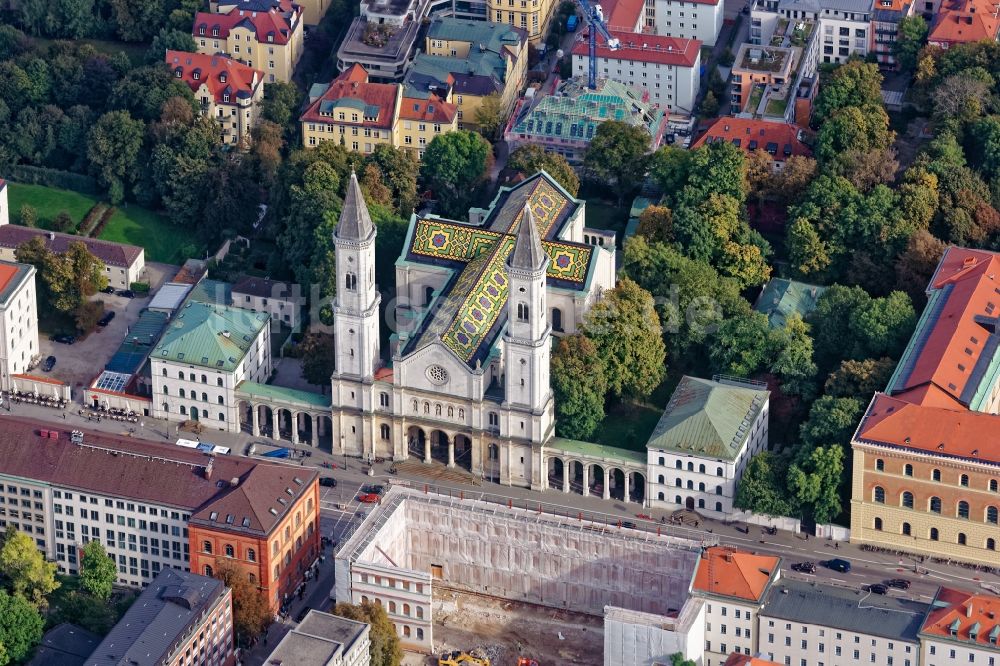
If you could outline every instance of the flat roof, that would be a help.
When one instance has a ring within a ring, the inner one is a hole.
[[[193,287],[192,284],[168,282],[161,287],[156,293],[150,302],[147,307],[151,309],[175,310],[181,305]]]
[[[12,262],[0,261],[0,307],[5,307],[11,295],[17,291],[23,283],[33,275],[35,271],[34,266],[26,264]]]
[[[286,387],[243,381],[237,387],[237,391],[250,396],[277,399],[292,402],[305,403],[314,406],[329,408],[331,404],[330,396],[320,393],[315,393],[303,390]]]

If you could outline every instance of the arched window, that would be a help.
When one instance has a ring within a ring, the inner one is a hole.
[[[876,459],[875,464],[875,469],[878,471],[884,471],[884,461],[881,459]]]
[[[186,415],[187,413],[186,407],[182,405],[181,407],[180,405],[180,414],[182,415]]]
[[[962,474],[960,477],[960,485],[966,487],[968,487],[969,483],[969,476],[966,474]]]
[[[908,463],[904,465],[904,475],[912,477],[913,475],[913,466]]]
[[[882,531],[883,527],[883,523],[881,518],[875,516],[874,521],[874,529],[877,531]]]
[[[162,404],[162,408],[164,412],[169,412],[169,405],[166,401]]]
[[[682,498],[680,495],[676,495],[675,498],[675,503],[677,504],[681,504],[683,503]]]
[[[389,440],[391,434],[390,427],[386,424],[382,424],[380,427],[380,432],[382,440]]]
[[[220,376],[218,379],[217,377],[217,386],[222,387],[223,385],[223,380]]]
[[[517,320],[520,322],[527,322],[529,318],[529,306],[525,303],[517,303]]]
[[[219,395],[218,398],[217,402],[221,405],[225,403],[224,402],[223,396]]]
[[[658,482],[659,484],[663,484],[664,482],[664,477],[663,475],[659,475],[658,478]]]
[[[403,625],[403,633],[404,637],[408,638],[411,637],[411,627],[407,625]]]
[[[296,512],[294,519],[295,525],[296,528],[300,527],[301,523],[301,512]]]
[[[208,413],[207,409],[202,409],[201,411],[203,419],[204,418],[208,418]],[[193,408],[193,411],[196,411],[196,408]]]
[[[968,519],[970,510],[968,502],[963,500],[958,502],[957,510],[957,514],[959,518]]]
[[[874,502],[879,503],[885,503],[885,492],[883,487],[877,486],[874,489]]]
[[[693,482],[692,480],[688,480],[687,483],[687,489],[692,490],[694,489]]]
[[[552,326],[553,330],[561,332],[563,330],[562,313],[559,308],[552,308]]]
[[[356,274],[349,272],[345,273],[345,288],[349,291],[356,291],[357,287],[357,278]]]
[[[251,562],[256,562],[256,554],[255,549],[251,548],[247,550],[247,560]]]
[[[211,566],[209,565],[204,565],[204,575],[209,577],[213,576],[213,570]]]
[[[994,539],[992,538],[987,538],[986,543],[986,549],[993,551],[997,550],[996,549],[996,543]]]
[[[417,606],[416,609],[416,615],[417,619],[423,619],[423,609],[421,606]]]
[[[278,552],[278,548],[279,548],[277,541],[275,541],[272,545],[272,556],[276,556]]]
[[[424,286],[424,304],[429,305],[433,297],[434,288],[430,286]]]
[[[396,612],[397,606],[395,602],[393,601],[389,601],[388,606],[388,612],[395,614]]]
[[[716,486],[715,494],[718,495],[722,495],[722,486]]]
[[[178,374],[178,379],[182,380],[185,379],[185,376],[183,371],[179,371]]]
[[[722,512],[722,503],[720,502],[716,502],[715,507],[715,511],[718,512]]]
[[[382,392],[379,397],[380,401],[380,407],[389,407],[389,396],[387,392]]]
[[[408,616],[411,614],[411,608],[409,604],[405,603],[404,603],[402,608],[403,612],[403,615]]]
[[[687,465],[687,470],[690,471],[694,472],[694,466],[693,462],[688,462]]]
[[[965,534],[963,533],[959,533],[957,539],[957,543],[960,545],[967,545],[967,539]]]
[[[676,469],[682,469],[683,467],[683,465],[681,461],[679,460],[677,460],[675,464]]]
[[[704,474],[706,472],[706,468],[704,464],[700,464],[699,467],[699,472]]]
[[[274,567],[274,574],[273,576],[276,581],[279,577],[279,565],[276,564]]]
[[[498,413],[494,412],[489,412],[488,417],[488,421],[490,426],[499,426],[499,418]]]
[[[162,369],[162,374],[163,376],[167,376],[167,369],[165,368]]]
[[[698,502],[698,508],[704,509],[705,507],[705,500],[703,499],[699,499]]]
[[[207,402],[208,400],[207,393],[203,392],[202,393],[202,401]]]
[[[698,490],[701,492],[705,492],[706,487],[704,483],[702,482],[701,481],[698,485]]]
[[[313,508],[313,502],[312,498],[308,498],[307,501],[307,512],[311,512]]]
[[[932,474],[931,476],[933,481],[941,482],[941,471],[938,469],[934,469],[932,470]]]
[[[992,492],[997,492],[998,490],[998,480],[996,479],[991,479],[989,482],[989,490]]]
[[[721,467],[717,467],[717,471],[716,472],[717,476],[722,477],[723,475],[723,468]]]
[[[660,501],[664,501],[665,499],[665,495],[663,492],[659,492],[658,494],[658,498]]]
[[[658,460],[659,462],[657,463],[661,466],[665,465],[665,459],[663,456],[659,456]]]
[[[678,477],[675,484],[677,488],[683,487],[683,482],[681,478],[679,477]]]
[[[930,540],[935,541],[939,540],[939,532],[937,528],[930,528],[929,535]]]
[[[225,556],[229,558],[231,558],[235,555],[233,546],[229,544],[225,544]]]
[[[991,506],[986,508],[986,522],[993,524],[998,524],[998,508],[995,506]]]
[[[212,554],[212,545],[210,541],[206,540],[207,541],[203,541],[203,552],[208,554]]]
[[[179,390],[179,397],[184,398],[186,397],[185,389],[181,388]]]
[[[936,513],[941,513],[941,499],[937,497],[931,497],[929,501],[929,511]]]
[[[297,536],[296,539],[295,545],[296,551],[300,550],[302,545],[302,536]]]
[[[909,523],[905,521],[902,525],[902,534],[908,536],[912,535],[911,534],[911,527]]]
[[[203,374],[201,376],[201,383],[205,384],[206,382],[207,384],[207,376]]]
[[[909,491],[903,491],[901,498],[901,507],[908,508],[912,509],[914,504],[914,498],[913,494]]]

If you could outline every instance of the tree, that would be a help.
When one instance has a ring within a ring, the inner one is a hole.
[[[428,145],[423,156],[420,169],[421,182],[434,193],[442,213],[447,216],[460,217],[467,215],[469,206],[476,200],[479,188],[487,178],[493,161],[492,146],[480,134],[461,130],[436,136]]]
[[[839,487],[844,468],[844,450],[841,446],[832,445],[816,447],[810,450],[790,466],[788,474],[789,488],[795,501],[806,508],[816,523],[827,523],[841,513],[841,504]]]
[[[142,121],[133,119],[126,111],[112,111],[101,116],[90,131],[87,142],[87,155],[91,162],[91,169],[103,187],[108,188],[110,203],[119,204],[124,200],[126,187],[134,182],[137,169],[137,158],[143,142],[144,128]]]
[[[164,24],[166,16],[164,0],[108,0],[117,34],[124,42],[139,42],[149,40],[160,26]]]
[[[670,654],[671,666],[696,666],[696,662],[685,658],[682,652],[678,652],[671,655]]]
[[[88,301],[84,300],[73,311],[74,318],[77,329],[81,334],[86,334],[92,332],[97,326],[97,324],[105,310],[103,301]]]
[[[380,605],[367,600],[357,605],[340,602],[335,605],[333,614],[360,622],[364,622],[370,625],[369,639],[370,661],[371,666],[399,666],[403,658],[403,654],[395,627],[389,619],[385,609]]]
[[[738,485],[734,505],[738,508],[761,515],[774,516],[789,516],[793,508],[788,498],[785,481],[787,470],[781,459],[772,452],[763,451],[751,458]]]
[[[816,100],[813,117],[818,126],[831,117],[839,110],[848,107],[873,107],[882,108],[881,88],[883,79],[876,64],[868,63],[852,60],[836,68],[830,77],[821,88]]]
[[[604,405],[608,384],[601,358],[594,343],[584,335],[571,335],[561,339],[551,359],[551,376],[556,408],[556,428],[560,435],[569,439],[586,440],[592,436],[604,418]]]
[[[853,398],[863,401],[868,401],[875,392],[885,390],[896,365],[894,360],[886,356],[880,359],[848,360],[842,361],[837,369],[829,375],[824,386],[824,390],[827,396]]]
[[[721,255],[718,261],[719,272],[736,280],[742,288],[754,287],[762,285],[770,279],[771,270],[759,246],[752,244],[742,244],[727,240],[723,243]]]
[[[299,345],[298,351],[302,361],[302,377],[311,384],[325,387],[329,386],[335,367],[335,361],[336,351],[332,335],[314,332],[307,335]]]
[[[805,319],[812,326],[814,347],[814,358],[822,373],[826,374],[844,358],[867,358],[868,354],[855,356],[854,352],[857,346],[857,339],[851,325],[852,314],[867,305],[871,298],[861,287],[847,287],[840,285],[833,285],[817,298],[816,308]]]
[[[52,225],[53,229],[60,232],[68,232],[74,225],[73,219],[66,210],[61,210],[53,220]]]
[[[533,144],[526,144],[519,147],[512,152],[507,163],[507,167],[529,177],[542,170],[546,171],[551,176],[571,195],[575,197],[578,193],[580,185],[579,177],[563,156],[553,152],[549,152],[540,146]]]
[[[709,90],[703,99],[699,107],[700,114],[707,117],[715,117],[719,111],[719,102],[713,91]]]
[[[730,240],[741,226],[740,203],[732,196],[715,192],[706,192],[706,196],[695,202],[686,197],[673,211],[673,225],[674,237],[687,255],[694,259],[711,263],[720,257],[725,243]]]
[[[889,149],[895,135],[889,128],[889,117],[882,106],[857,107],[850,106],[839,110],[823,122],[816,137],[815,154],[820,165],[830,168],[832,174],[840,174],[849,171],[851,167],[850,162],[855,159],[857,154]],[[862,163],[857,169],[864,168]]]
[[[812,398],[815,392],[815,378],[818,370],[813,358],[813,341],[809,334],[809,327],[797,312],[786,318],[785,324],[778,336],[777,344],[780,350],[770,370],[781,378],[783,391],[789,394],[798,395],[808,400]]]
[[[37,214],[36,209],[28,204],[22,204],[19,211],[19,221],[21,225],[28,227],[37,227]]]
[[[82,588],[95,598],[102,601],[106,601],[110,598],[117,575],[117,567],[115,561],[107,553],[101,541],[97,540],[90,540],[83,548],[81,554],[81,566],[80,583]]]
[[[725,319],[719,326],[709,349],[709,355],[714,372],[748,378],[770,363],[775,349],[774,339],[770,330],[767,317],[761,313],[753,311],[743,316]]]
[[[943,129],[959,130],[965,123],[973,121],[985,113],[990,106],[991,92],[994,86],[993,77],[981,68],[974,68],[946,78],[935,87],[930,96],[933,107],[933,116]]]
[[[13,593],[24,598],[36,608],[46,605],[46,596],[60,586],[55,577],[56,565],[46,561],[43,553],[37,547],[32,537],[11,527],[7,533],[3,546],[0,550],[0,570],[10,580]]]
[[[224,583],[232,592],[233,622],[237,640],[244,645],[267,629],[274,619],[265,596],[249,579],[245,572],[231,560],[218,558],[212,575]]]
[[[674,241],[673,222],[673,215],[671,210],[665,206],[649,205],[640,215],[636,233],[645,237],[648,242],[664,242],[668,243]]]
[[[803,445],[808,448],[835,444],[846,450],[863,409],[862,403],[853,397],[841,398],[825,395],[816,400],[811,406],[808,419],[800,426],[800,438]]]
[[[44,622],[38,610],[18,595],[9,595],[6,591],[0,590],[0,645],[3,649],[1,663],[24,663],[36,644],[41,640]]]
[[[420,165],[411,152],[386,145],[381,143],[366,159],[366,165],[371,165],[377,167],[385,183],[392,190],[392,200],[390,208],[399,215],[409,217],[419,204],[417,192],[417,180],[419,175]],[[393,263],[396,257],[392,257]]]
[[[902,18],[898,26],[896,40],[893,46],[893,52],[902,71],[911,72],[916,68],[918,56],[925,43],[928,32],[928,27],[926,22],[919,14]]]
[[[907,293],[914,303],[922,303],[925,296],[925,290],[947,246],[944,242],[932,235],[929,231],[922,230],[915,233],[910,239],[904,252],[900,254],[895,264],[896,288]]]
[[[781,203],[787,203],[797,199],[815,177],[817,166],[816,160],[805,156],[793,155],[786,159],[784,166],[781,171],[773,176],[771,194]]]
[[[853,353],[861,358],[888,356],[898,359],[912,333],[916,322],[916,313],[908,296],[904,292],[895,291],[884,297],[870,300],[852,313],[849,325],[858,343]]]
[[[584,321],[583,333],[593,341],[603,362],[610,392],[621,398],[641,400],[649,396],[662,380],[665,373],[665,350],[659,321],[651,294],[630,279],[622,278],[615,289],[609,292],[591,308]]]
[[[620,121],[605,121],[599,125],[586,151],[583,164],[598,178],[609,185],[613,186],[618,195],[619,205],[638,186],[645,174],[649,160],[650,136],[644,127],[631,125]]]
[[[192,36],[190,29],[186,30],[171,29],[165,27],[160,29],[152,41],[149,48],[146,52],[145,60],[148,65],[162,65],[165,61],[165,57],[168,50],[188,52],[197,52],[197,46]]]
[[[477,127],[480,133],[489,140],[495,137],[499,129],[502,127],[505,120],[505,111],[500,95],[493,93],[482,99],[480,105],[476,110],[474,116]]]

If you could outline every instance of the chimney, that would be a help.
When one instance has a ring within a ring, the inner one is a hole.
[[[214,458],[210,457],[208,462],[204,468],[204,478],[207,480],[211,480],[213,471],[214,463]]]
[[[234,488],[238,486],[239,482],[239,478],[237,477],[232,477],[230,481],[230,486]]]
[[[966,609],[966,616],[970,618],[973,616],[973,604],[970,602]]]
[[[54,240],[55,238],[55,233],[51,231],[50,230],[47,234],[48,239],[50,240]]]
[[[229,338],[230,337],[230,333],[228,330],[224,330],[222,333],[223,337]]]

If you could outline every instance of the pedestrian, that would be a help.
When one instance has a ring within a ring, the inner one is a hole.
[[[835,549],[838,549],[839,551],[839,542],[835,542]]]

